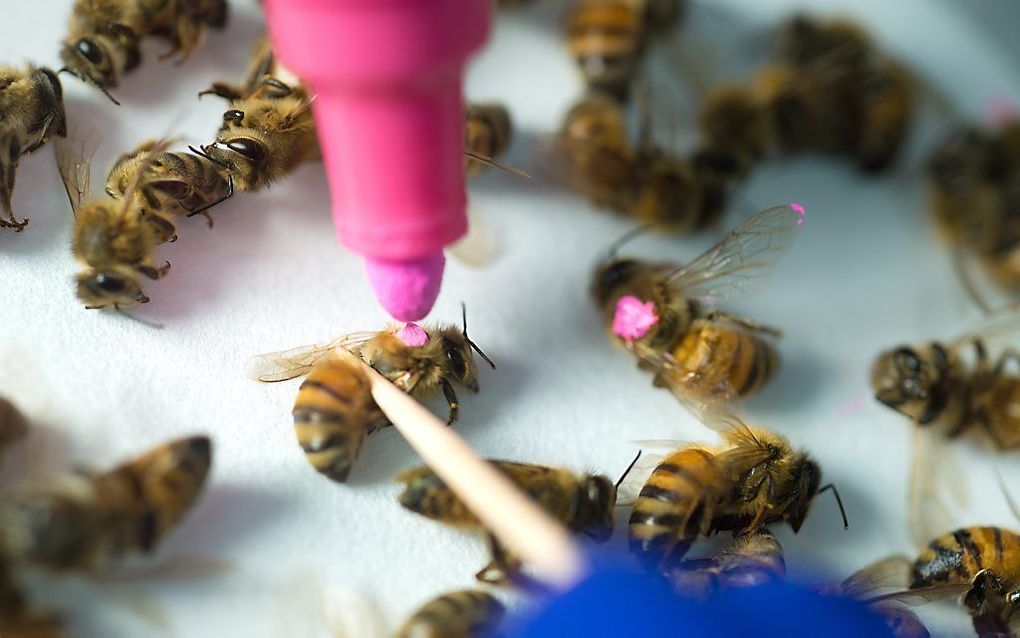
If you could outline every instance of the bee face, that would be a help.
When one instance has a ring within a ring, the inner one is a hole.
[[[642,268],[642,264],[636,260],[627,258],[621,259],[614,258],[602,263],[596,272],[592,285],[592,295],[599,306],[605,306],[616,292],[635,277]]]
[[[582,499],[578,509],[577,518],[575,525],[594,541],[599,542],[606,542],[612,535],[614,526],[613,511],[616,501],[616,488],[605,476],[585,476],[581,487]]]
[[[794,532],[798,532],[807,516],[812,503],[819,490],[821,477],[821,470],[818,464],[814,461],[805,457],[799,464],[799,469],[795,470],[796,481],[795,490],[788,515],[789,524]]]
[[[204,148],[208,155],[213,161],[227,168],[241,184],[252,184],[260,182],[268,169],[269,152],[265,144],[260,141],[250,137],[238,136],[221,136],[214,145]]]
[[[118,80],[113,58],[110,53],[112,41],[108,41],[103,35],[91,35],[64,44],[61,51],[61,58],[66,67],[79,76],[92,82],[101,87],[110,88],[116,87]]]
[[[463,335],[451,329],[443,337],[443,351],[447,361],[451,375],[461,384],[473,392],[479,392],[479,384],[477,378],[477,372],[471,347]]]
[[[921,424],[930,423],[938,414],[934,404],[939,394],[938,390],[944,379],[944,370],[947,364],[947,355],[943,349],[934,344],[929,353],[923,354],[910,347],[902,347],[882,353],[875,363],[872,372],[872,387],[878,401],[902,413]]]
[[[124,307],[142,303],[146,303],[150,300],[142,291],[140,286],[134,277],[110,271],[94,270],[79,274],[77,278],[77,297],[89,307],[102,307],[111,306]]]

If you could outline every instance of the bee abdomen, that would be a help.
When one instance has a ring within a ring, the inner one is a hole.
[[[705,450],[690,448],[672,454],[655,468],[635,502],[629,523],[631,550],[636,553],[648,567],[654,568],[667,559],[673,560],[682,558],[698,535],[707,533],[715,503],[715,495],[720,489],[720,472],[713,456]]]
[[[911,589],[942,583],[968,583],[981,569],[991,569],[1002,575],[1020,573],[1020,536],[1010,531],[995,527],[974,527],[960,529],[943,535],[932,541],[921,553],[911,569]]]
[[[411,511],[430,519],[457,525],[474,525],[478,521],[436,474],[426,466],[398,474],[397,480],[405,484],[405,490],[398,495],[398,501],[402,506]]]
[[[317,471],[338,482],[344,482],[367,434],[382,420],[381,414],[371,395],[365,374],[349,363],[338,360],[330,360],[315,367],[302,384],[292,412],[297,439],[309,462]]]
[[[503,604],[489,593],[478,590],[460,590],[443,595],[425,604],[406,621],[397,634],[397,638],[466,638],[488,635],[501,619],[504,612]]]
[[[718,394],[735,395],[746,398],[760,391],[774,375],[779,365],[779,354],[771,343],[753,333],[744,330],[706,323],[699,328],[688,332],[672,354],[683,370],[688,371],[689,383],[708,394]]]

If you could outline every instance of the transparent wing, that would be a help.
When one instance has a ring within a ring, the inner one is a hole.
[[[631,506],[637,498],[640,492],[654,468],[665,459],[665,454],[651,454],[645,451],[631,469],[625,478],[617,488],[617,506]],[[675,442],[672,449],[685,444],[681,442]],[[658,441],[657,443],[665,443],[665,441]],[[640,445],[642,443],[634,442]]]
[[[958,596],[969,590],[972,585],[967,584],[943,584],[913,589],[909,589],[883,594],[862,600],[868,604],[886,601],[894,601],[913,606],[917,606],[939,601]]]
[[[88,151],[83,141],[78,148],[71,148],[71,142],[57,137],[54,144],[54,151],[58,170],[73,213],[75,214],[91,193],[91,160],[94,150]]]
[[[468,212],[469,225],[467,234],[450,247],[447,252],[460,262],[472,268],[481,268],[489,265],[497,259],[502,249],[498,236],[484,218],[473,207],[469,207]]]
[[[675,287],[688,297],[696,300],[707,306],[713,306],[739,295],[747,293],[770,276],[781,258],[788,250],[803,224],[805,210],[796,203],[769,208],[755,215],[730,232],[717,244],[691,262],[679,268],[667,277],[668,284]]]
[[[630,158],[610,148],[558,135],[544,137],[539,142],[536,164],[541,172],[568,188],[590,198],[600,205],[607,205],[612,202],[630,202],[636,199],[637,176],[633,162]]]
[[[738,402],[739,396],[738,390],[727,377],[713,379],[705,376],[702,371],[692,369],[680,363],[671,354],[654,350],[639,342],[633,342],[627,345],[636,357],[656,373],[656,385],[669,389],[680,402],[697,417],[703,421],[715,410],[724,410]],[[721,426],[712,429],[722,430]]]
[[[1014,303],[992,311],[984,318],[965,333],[957,337],[949,344],[951,349],[958,350],[972,344],[976,340],[994,343],[1007,337],[1011,337],[1011,341],[1015,341],[1016,333],[1020,332],[1020,304]]]
[[[910,559],[902,555],[896,555],[878,561],[855,572],[842,582],[840,589],[842,594],[857,597],[862,597],[867,594],[892,587],[901,588],[907,587],[909,583],[911,564]]]
[[[908,522],[912,539],[916,547],[922,548],[940,534],[954,527],[953,520],[940,486],[945,486],[955,492],[956,500],[963,496],[958,491],[965,484],[962,475],[953,460],[952,452],[943,436],[926,428],[915,426],[910,479],[908,490]]]
[[[330,342],[302,346],[286,350],[253,356],[248,361],[246,367],[247,376],[261,382],[270,383],[288,380],[307,374],[316,363],[341,348],[355,353],[370,339],[379,333],[372,331],[366,331],[346,334]]]

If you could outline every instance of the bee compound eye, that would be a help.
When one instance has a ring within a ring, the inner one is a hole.
[[[242,138],[237,138],[226,143],[227,148],[243,156],[256,165],[260,166],[266,164],[267,154],[265,146],[259,142],[250,139]]]
[[[232,109],[227,111],[223,114],[223,121],[226,123],[232,123],[239,124],[244,120],[245,114],[243,111],[236,109]]]
[[[103,54],[100,48],[93,42],[87,38],[83,38],[76,43],[75,48],[85,59],[94,64],[99,64],[103,58]]]
[[[109,276],[101,273],[95,276],[95,284],[102,290],[106,292],[115,294],[123,291],[126,286],[125,282],[120,278]]]

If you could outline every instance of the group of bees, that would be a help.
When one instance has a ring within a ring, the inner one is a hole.
[[[793,203],[766,209],[739,225],[703,254],[684,264],[620,256],[632,233],[614,245],[592,275],[591,294],[612,342],[633,356],[638,366],[721,436],[718,445],[670,443],[670,453],[641,465],[636,457],[620,478],[516,461],[490,461],[572,532],[601,543],[611,537],[623,487],[638,486],[628,524],[629,546],[647,570],[663,575],[681,595],[705,600],[723,591],[785,580],[783,549],[768,528],[785,522],[798,532],[818,495],[831,489],[847,526],[838,492],[811,456],[771,429],[746,424],[733,405],[759,391],[780,371],[779,329],[719,307],[764,280],[805,223],[804,208]],[[746,83],[717,86],[703,100],[697,147],[683,157],[653,142],[643,66],[659,39],[669,37],[688,8],[682,0],[575,0],[566,17],[568,47],[588,88],[568,113],[548,152],[557,177],[595,202],[656,229],[687,233],[719,223],[737,186],[769,153],[811,151],[849,156],[865,172],[881,172],[894,162],[914,119],[916,89],[909,73],[853,22],[795,17],[778,30],[777,58]],[[216,83],[205,92],[229,101],[214,143],[172,152],[170,140],[148,140],[118,159],[106,178],[105,197],[91,197],[88,156],[58,147],[58,164],[75,216],[71,247],[81,266],[77,294],[88,307],[121,309],[149,301],[138,278],[160,279],[170,268],[156,259],[156,246],[173,241],[181,218],[204,214],[239,191],[261,191],[319,154],[307,86],[277,63],[266,40],[258,42],[242,83]],[[89,572],[108,567],[132,552],[150,552],[197,501],[211,466],[210,438],[194,436],[165,443],[107,472],[73,472],[49,484],[16,489],[0,505],[0,635],[61,636],[61,615],[37,609],[19,583],[23,571]],[[496,367],[468,334],[465,309],[461,324],[403,325],[256,357],[252,376],[266,383],[304,377],[292,408],[296,440],[312,468],[334,482],[345,483],[368,436],[389,423],[369,390],[366,364],[420,401],[443,392],[451,425],[461,412],[457,389],[479,392],[476,357]],[[926,628],[899,603],[959,595],[980,636],[1012,635],[1009,624],[1020,599],[1020,536],[1003,528],[974,526],[939,535],[913,560],[890,556],[825,589],[861,599],[882,614],[897,637],[928,636]],[[878,355],[871,380],[877,400],[908,417],[921,432],[952,436],[980,428],[1003,450],[1020,446],[1020,422],[1012,405],[1020,399],[1020,377],[1007,367],[1018,351],[991,353],[980,332],[953,341],[901,346]],[[935,217],[958,249],[979,256],[995,282],[1016,289],[1020,235],[1008,213],[1019,199],[1020,128],[1009,122],[993,133],[967,126],[937,148],[928,161]],[[75,0],[60,69],[107,94],[141,62],[139,43],[145,37],[163,38],[183,60],[200,45],[207,29],[225,26],[226,0]],[[60,81],[51,69],[31,67],[0,67],[0,228],[25,229],[11,202],[19,158],[68,133]],[[483,584],[526,585],[527,570],[427,466],[401,471],[399,504],[418,515],[486,537],[492,560],[475,575]],[[474,636],[494,630],[505,610],[487,590],[467,589],[442,595],[417,610],[397,635]],[[514,130],[508,110],[496,103],[466,106],[465,173],[473,176],[506,152]],[[13,405],[0,399],[0,447],[6,449],[25,436],[27,425]],[[696,542],[724,530],[735,537],[727,549],[707,557],[687,557]],[[641,128],[632,142],[627,110],[639,108]]]

